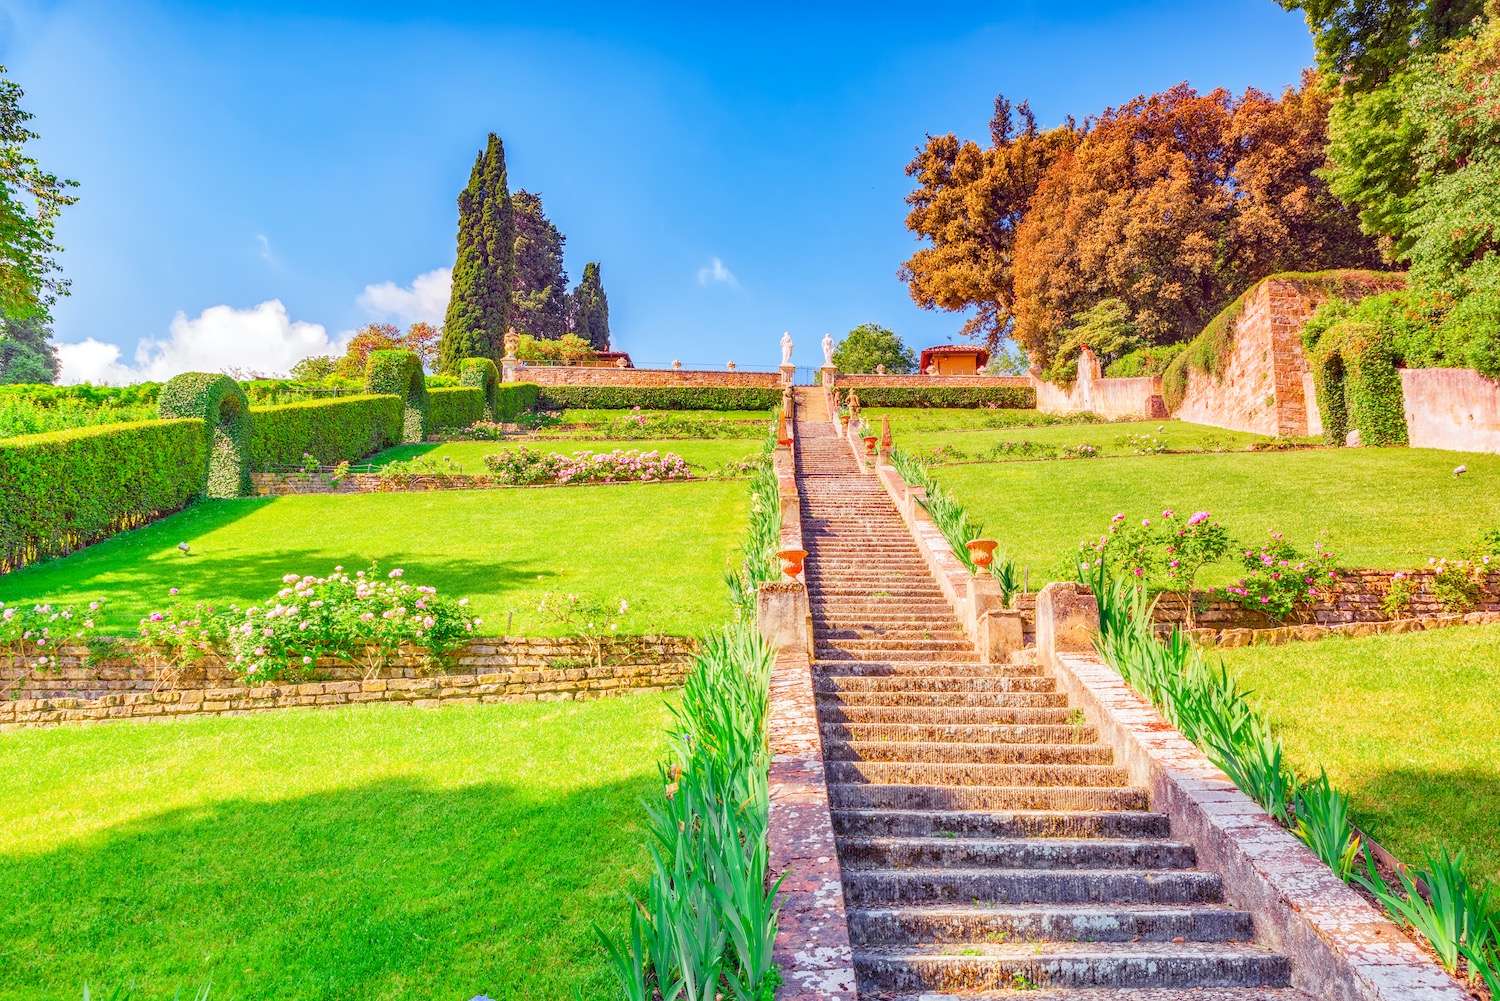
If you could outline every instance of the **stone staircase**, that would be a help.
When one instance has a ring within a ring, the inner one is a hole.
[[[1028,654],[1005,666],[982,665],[889,498],[873,476],[863,475],[812,390],[798,395],[796,466],[814,643],[813,680],[860,999],[942,1001],[952,991],[964,997],[1140,1001],[1298,999],[1285,958],[1255,942],[1251,916],[1224,903],[1218,876],[1196,869],[1193,846],[1173,839],[1166,816],[1150,812],[1145,790],[1130,786],[1112,751]]]

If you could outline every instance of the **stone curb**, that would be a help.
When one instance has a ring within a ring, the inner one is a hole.
[[[1325,1001],[1464,1001],[1471,995],[1358,894],[1338,880],[1323,862],[1267,815],[1098,656],[1057,651],[1043,660],[1062,688],[1115,749],[1132,782],[1148,789],[1152,809],[1170,815],[1173,834],[1194,844],[1199,866],[1223,877],[1226,900],[1253,913],[1258,940],[1287,956],[1292,964],[1293,986]]]

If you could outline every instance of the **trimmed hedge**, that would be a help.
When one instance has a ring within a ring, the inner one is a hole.
[[[1036,390],[1028,386],[977,387],[948,387],[854,386],[840,389],[841,393],[855,393],[862,407],[921,408],[977,408],[992,405],[1008,409],[1034,409],[1036,405]]]
[[[371,352],[367,360],[365,383],[367,394],[398,396],[404,400],[403,442],[420,443],[425,439],[427,427],[428,393],[421,361],[414,351],[391,349]]]
[[[483,397],[485,418],[491,421],[496,421],[498,408],[497,393],[500,382],[500,374],[494,362],[486,358],[471,358],[460,361],[458,384],[465,386],[480,388]]]
[[[544,386],[539,388],[539,406],[548,409],[626,409],[638,406],[650,410],[764,410],[780,406],[782,395],[781,388],[710,387],[677,386],[661,387],[596,386]]]
[[[429,402],[427,415],[428,427],[432,430],[455,428],[466,428],[485,418],[486,410],[483,390],[477,386],[434,387],[428,389]]]
[[[501,422],[511,422],[516,420],[520,414],[536,407],[539,402],[540,386],[530,383],[508,383],[499,385],[497,391],[495,420]]]
[[[302,465],[304,452],[313,454],[321,465],[335,465],[344,461],[354,461],[401,442],[403,436],[404,404],[399,397],[388,395],[356,395],[252,409],[249,455],[253,469],[262,471]]]
[[[249,400],[240,384],[226,375],[206,373],[185,373],[174,377],[161,388],[158,397],[158,412],[162,419],[189,418],[200,420],[210,449],[205,478],[200,492],[209,497],[226,498],[244,496],[249,486],[248,442],[249,436]]]
[[[35,561],[65,554],[178,510],[202,492],[208,466],[209,438],[200,419],[117,423],[0,440],[0,572],[6,572]]]

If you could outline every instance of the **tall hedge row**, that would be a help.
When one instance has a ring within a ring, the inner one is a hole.
[[[251,467],[257,471],[302,465],[304,453],[315,455],[320,465],[335,465],[343,461],[354,461],[402,441],[405,404],[400,397],[389,395],[356,395],[252,409],[249,451]]]
[[[246,394],[237,381],[225,375],[206,373],[184,373],[172,378],[161,388],[158,398],[158,415],[164,419],[189,418],[199,420],[208,441],[209,459],[201,492],[208,497],[226,498],[243,496],[249,484],[248,446],[249,430],[249,403]]]
[[[469,358],[461,361],[459,365],[459,382],[462,386],[479,388],[482,394],[486,420],[494,421],[498,419],[496,415],[498,407],[497,395],[500,384],[500,374],[494,362],[487,358]]]
[[[466,386],[428,388],[428,430],[466,428],[486,417],[485,395],[482,387]]]
[[[862,406],[904,408],[975,408],[989,406],[1011,409],[1033,409],[1036,405],[1036,393],[1034,388],[1027,386],[975,387],[926,387],[870,386],[862,387],[839,388],[841,392],[852,392],[856,394]]]
[[[494,420],[501,422],[515,421],[520,414],[537,406],[539,402],[540,386],[530,383],[509,383],[499,385],[497,389]]]
[[[199,419],[172,419],[94,426],[0,440],[0,573],[40,560],[62,555],[181,508],[203,491],[211,442]]]
[[[636,406],[652,410],[765,410],[781,405],[782,391],[778,388],[711,387],[681,386],[659,387],[597,386],[542,386],[539,391],[539,404],[546,409],[628,409]]]
[[[366,391],[371,394],[394,395],[404,399],[403,441],[413,443],[424,441],[427,428],[428,395],[422,364],[416,353],[408,350],[391,349],[371,352],[366,362]]]

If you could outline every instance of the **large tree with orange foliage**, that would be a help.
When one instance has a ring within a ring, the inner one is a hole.
[[[975,310],[963,332],[991,340],[1011,336],[1027,350],[1033,364],[1048,365],[1072,318],[1111,298],[1124,304],[1128,320],[1144,344],[1169,343],[1194,336],[1212,315],[1249,284],[1276,271],[1374,265],[1379,257],[1348,211],[1315,173],[1323,165],[1330,97],[1310,73],[1299,88],[1289,88],[1279,100],[1259,91],[1198,93],[1186,84],[1108,110],[1084,124],[1041,133],[1030,121],[1017,133],[993,128],[990,149],[933,138],[908,170],[920,179],[907,227],[934,241],[903,268],[915,301],[929,308]]]

